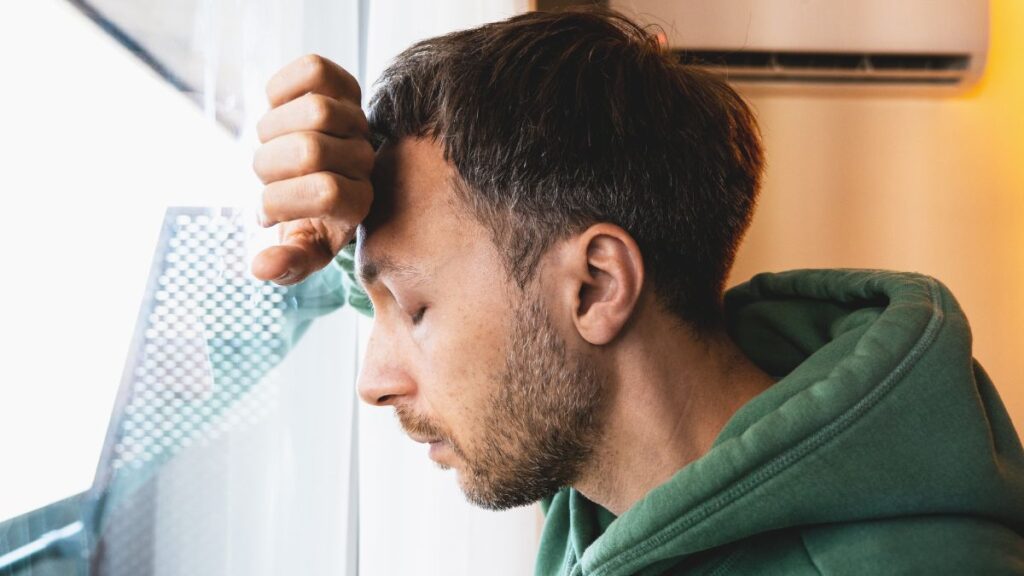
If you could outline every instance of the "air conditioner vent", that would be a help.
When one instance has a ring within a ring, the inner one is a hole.
[[[918,54],[754,51],[743,50],[735,51],[687,49],[676,51],[683,62],[698,65],[723,74],[731,81],[758,83],[807,83],[834,84],[853,83],[886,84],[958,84],[970,68],[971,58],[969,54]]]

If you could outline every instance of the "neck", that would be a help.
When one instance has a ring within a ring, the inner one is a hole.
[[[752,398],[773,384],[774,380],[750,361],[723,331],[697,341],[689,331],[662,317],[649,322],[638,322],[618,344],[608,367],[612,374],[601,442],[595,449],[590,463],[573,486],[589,499],[617,515],[621,515],[654,488],[666,482],[679,470],[708,451],[718,434],[735,411]]]

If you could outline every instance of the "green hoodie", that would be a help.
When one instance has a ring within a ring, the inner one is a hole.
[[[719,434],[710,452],[683,468],[618,518],[569,487],[542,501],[546,518],[536,570],[537,575],[605,576],[671,574],[716,575],[771,574],[1024,574],[1024,456],[1019,438],[989,378],[972,356],[969,324],[950,292],[934,279],[914,274],[851,270],[804,270],[760,275],[728,292],[725,301],[730,335],[756,364],[781,380],[738,410]]]

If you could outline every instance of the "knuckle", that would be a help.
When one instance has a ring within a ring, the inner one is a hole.
[[[308,118],[311,126],[315,129],[323,129],[327,127],[331,119],[332,109],[328,98],[317,94],[308,94],[307,110]]]
[[[344,99],[358,106],[361,102],[362,97],[361,88],[357,80],[349,71],[339,66],[336,70],[336,79],[342,87],[344,94]]]
[[[354,102],[358,103],[362,101],[362,91],[360,86],[357,80],[349,74],[350,83],[349,81],[349,90],[351,94],[351,97]]]
[[[317,136],[313,133],[302,133],[297,136],[298,142],[298,158],[299,168],[308,171],[315,171],[321,164],[323,157],[323,148]]]
[[[356,103],[346,101],[341,104],[345,117],[345,129],[351,133],[357,134],[365,137],[369,135],[369,125],[365,114],[360,106]]]
[[[340,200],[341,194],[341,189],[339,181],[329,174],[325,173],[315,174],[313,186],[316,205],[318,210],[323,213],[329,213],[334,212]]]
[[[359,139],[359,145],[358,145],[354,154],[354,158],[360,171],[367,174],[372,172],[375,160],[375,153],[372,146],[368,141]]]
[[[369,136],[370,130],[368,120],[362,111],[361,108],[356,116],[356,123],[357,129],[359,133],[365,136]]]
[[[302,57],[302,63],[309,75],[315,78],[321,78],[326,74],[327,67],[325,58],[318,54],[314,53],[310,53]]]

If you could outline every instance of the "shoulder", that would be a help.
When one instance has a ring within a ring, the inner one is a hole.
[[[1024,574],[1024,539],[1013,530],[999,523],[976,517],[950,515],[897,518],[810,527],[801,531],[804,546],[811,561],[821,574],[847,574],[856,565],[856,573],[877,574]]]

